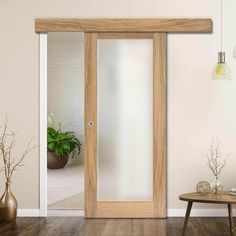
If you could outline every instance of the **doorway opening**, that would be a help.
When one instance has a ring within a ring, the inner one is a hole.
[[[68,161],[63,168],[59,168],[54,161],[55,152],[47,153],[47,205],[48,215],[54,216],[75,215],[84,216],[84,35],[82,32],[66,33],[56,33],[47,33],[47,128],[52,128],[60,133],[73,132],[81,145],[80,151],[77,147],[75,154],[68,154]],[[61,141],[61,145],[67,145],[66,141]],[[63,154],[59,159],[65,158]],[[48,146],[49,139],[46,141]],[[54,157],[50,157],[52,154]]]

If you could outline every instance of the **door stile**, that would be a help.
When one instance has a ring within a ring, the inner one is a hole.
[[[96,217],[97,188],[97,83],[96,79],[97,75],[97,33],[85,33],[85,117],[84,122],[85,132],[85,164],[85,217],[91,218]]]
[[[154,59],[153,68],[154,77],[153,80],[153,121],[154,119],[153,128],[153,140],[154,144],[153,157],[153,194],[154,208],[156,217],[165,218],[166,216],[166,177],[166,148],[167,132],[166,117],[167,119],[166,110],[167,102],[166,91],[167,87],[166,86],[167,81],[166,80],[167,40],[167,33],[154,33],[153,52],[153,61]]]

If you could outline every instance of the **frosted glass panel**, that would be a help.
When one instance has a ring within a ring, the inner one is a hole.
[[[132,200],[152,200],[153,192],[153,43],[152,39],[112,40],[103,39],[98,41],[98,78],[97,76],[98,94],[98,160],[98,200],[115,200],[119,201]]]

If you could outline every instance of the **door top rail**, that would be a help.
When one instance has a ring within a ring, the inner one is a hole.
[[[173,19],[117,19],[59,19],[35,19],[35,33],[46,32],[177,32],[184,33],[182,32],[197,33],[211,33],[213,29],[213,23],[211,19],[193,19],[189,18]]]

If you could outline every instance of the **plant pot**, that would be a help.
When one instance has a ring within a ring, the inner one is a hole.
[[[65,166],[68,162],[68,156],[62,156],[59,158],[52,152],[47,152],[47,167],[50,169],[60,169],[65,167]]]
[[[0,200],[0,222],[11,222],[15,221],[17,216],[17,212],[18,206],[17,201],[12,193],[10,189],[10,184],[8,183],[6,183],[6,186],[5,191]]]

